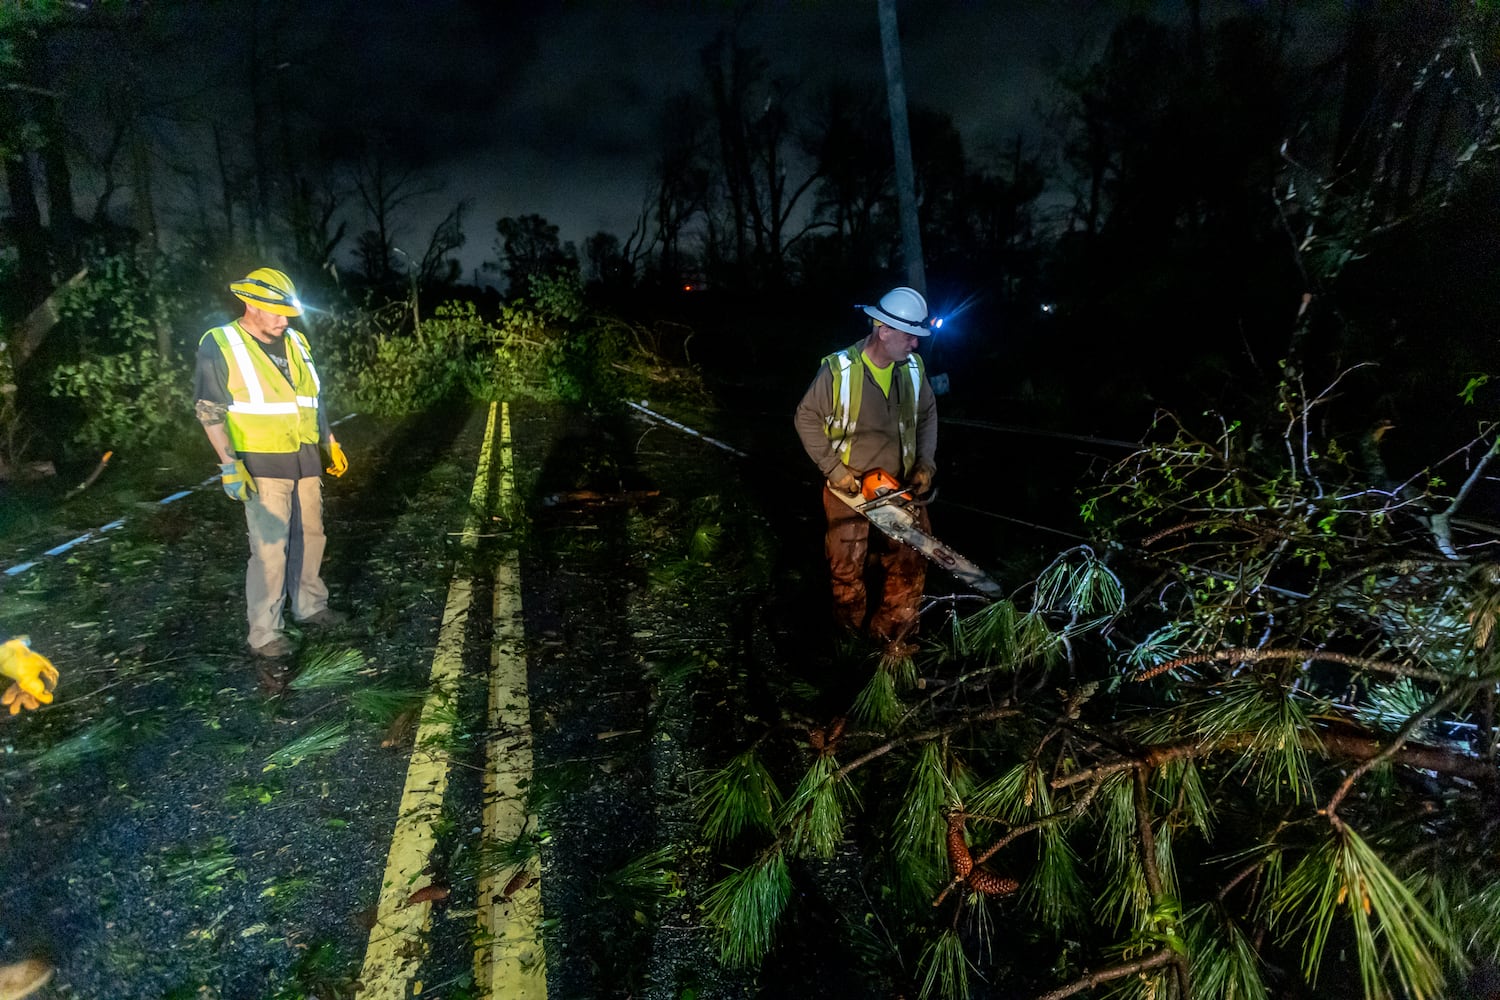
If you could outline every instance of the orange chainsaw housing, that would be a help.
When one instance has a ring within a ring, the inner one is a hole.
[[[894,476],[884,469],[877,468],[867,471],[863,476],[861,482],[861,493],[865,500],[872,501],[897,490],[901,489],[901,484]]]

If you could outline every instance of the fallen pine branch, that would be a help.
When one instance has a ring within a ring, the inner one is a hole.
[[[1151,768],[1176,760],[1202,757],[1217,753],[1239,751],[1253,747],[1260,738],[1258,733],[1236,733],[1213,741],[1187,741],[1143,747],[1138,754],[1099,764],[1050,781],[1052,789],[1059,789],[1144,765]],[[1425,745],[1406,744],[1388,759],[1395,763],[1448,775],[1479,783],[1494,783],[1497,777],[1495,766],[1479,758]],[[1387,750],[1373,735],[1349,727],[1302,733],[1302,747],[1310,752],[1362,761],[1377,757]]]
[[[1167,965],[1177,961],[1177,954],[1170,948],[1162,948],[1148,956],[1132,962],[1123,963],[1088,974],[1064,986],[1040,996],[1036,1000],[1061,1000],[1093,988],[1101,984]]]

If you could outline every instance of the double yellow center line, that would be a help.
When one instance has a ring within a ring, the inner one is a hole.
[[[422,994],[421,966],[433,903],[422,890],[430,883],[429,869],[451,761],[448,753],[467,622],[475,582],[471,573],[452,580],[431,668],[431,677],[418,728],[361,976],[360,1000],[401,1000]],[[497,845],[514,841],[535,827],[524,796],[533,770],[519,557],[513,549],[494,566],[493,634],[490,653],[487,762],[483,785],[485,842]],[[481,995],[496,998],[546,998],[545,962],[540,937],[541,902],[539,861],[533,858],[518,869],[491,873],[480,878],[474,970]],[[508,404],[491,404],[460,545],[474,551],[488,500],[499,410],[499,510],[517,509]]]

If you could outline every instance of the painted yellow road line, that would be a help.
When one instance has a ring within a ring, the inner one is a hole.
[[[487,842],[497,845],[513,842],[536,827],[536,818],[528,813],[526,791],[531,783],[533,761],[519,555],[512,550],[495,567],[488,724],[487,767],[484,780],[484,829]],[[479,938],[474,971],[482,996],[496,1000],[534,1000],[547,997],[546,966],[540,932],[542,911],[539,858],[533,858],[516,869],[489,873],[479,886]],[[508,404],[502,408],[499,510],[517,511]]]
[[[376,923],[372,926],[361,976],[360,1000],[402,1000],[420,991],[417,978],[425,949],[425,933],[430,924],[431,901],[408,902],[412,895],[430,882],[427,870],[436,838],[434,825],[441,813],[450,763],[447,748],[451,743],[458,677],[461,671],[465,630],[472,600],[473,580],[466,574],[452,580],[431,668],[430,679],[398,812],[379,899]],[[481,520],[487,508],[497,408],[492,403],[460,544],[472,550],[477,544]]]

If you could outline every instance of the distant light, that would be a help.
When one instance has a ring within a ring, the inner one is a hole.
[[[684,291],[689,292],[693,291],[693,286],[690,284],[684,284],[683,289]]]
[[[1055,312],[1056,308],[1055,303],[1042,303],[1040,307],[1042,312],[1046,314],[1051,314]]]

